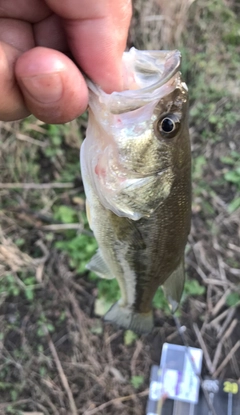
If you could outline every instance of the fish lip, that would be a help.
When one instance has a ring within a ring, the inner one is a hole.
[[[100,104],[104,104],[112,114],[118,114],[139,108],[150,102],[156,101],[156,103],[162,98],[170,94],[176,88],[180,78],[181,53],[177,50],[169,51],[139,51],[132,47],[130,51],[123,56],[123,62],[125,59],[125,66],[126,70],[133,74],[138,81],[139,89],[133,89],[125,90],[118,92],[113,92],[110,94],[105,93],[100,87],[96,85],[90,80],[86,80],[90,93],[90,102],[91,100],[91,95],[98,96]],[[148,82],[149,80],[149,85],[142,86]],[[129,56],[130,62],[127,61]]]
[[[147,93],[160,87],[169,81],[179,71],[181,64],[181,55],[180,51],[176,50],[170,51],[153,51],[153,50],[141,52],[136,50],[135,48],[131,48],[130,52],[133,50],[136,56],[137,56],[139,52],[144,56],[145,55],[151,54],[154,59],[155,57],[155,64],[156,68],[159,68],[159,73],[162,65],[164,62],[164,70],[162,74],[160,79],[156,82],[144,88],[141,88],[136,91],[141,91],[141,93]],[[136,68],[137,70],[137,64],[139,69],[147,69],[150,74],[150,69],[146,68],[146,62],[140,59],[137,61]],[[132,91],[127,91],[129,93]],[[126,90],[125,93],[126,94]]]
[[[140,94],[149,92],[149,90],[154,90],[160,87],[170,80],[179,70],[181,65],[181,52],[177,50],[169,51],[140,51],[132,47],[128,53],[131,53],[135,55],[137,60],[136,69],[142,70],[149,73],[158,72],[161,76],[158,81],[146,87],[135,90],[125,90],[117,92],[113,92],[109,94],[105,92],[98,86],[93,83],[90,79],[86,78],[86,81],[89,88],[93,93],[98,94],[101,90],[101,93],[107,96],[122,96],[124,93],[124,98],[128,95],[133,93]],[[148,55],[152,55],[155,61],[152,65],[152,67],[154,63],[156,70],[154,71],[147,67],[146,60],[144,60],[144,55],[147,59]],[[164,62],[164,70],[161,75],[160,68]]]

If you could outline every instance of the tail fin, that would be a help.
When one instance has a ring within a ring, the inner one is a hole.
[[[115,324],[122,328],[131,330],[139,334],[148,333],[152,330],[154,326],[153,321],[153,315],[151,310],[149,313],[137,313],[133,312],[130,308],[122,307],[117,301],[104,316],[104,320],[113,324]]]

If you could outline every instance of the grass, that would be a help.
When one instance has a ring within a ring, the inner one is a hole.
[[[165,341],[182,342],[178,337],[161,289],[156,294],[154,301],[156,329],[149,336],[142,338],[129,331],[123,332],[102,323],[94,314],[94,302],[97,297],[101,309],[111,304],[120,297],[117,282],[101,280],[85,271],[85,266],[96,249],[96,243],[88,226],[85,213],[85,200],[79,167],[79,148],[84,137],[87,118],[85,113],[80,119],[62,126],[47,125],[31,117],[19,123],[1,123],[0,162],[1,183],[0,188],[0,393],[0,413],[17,415],[32,411],[53,415],[70,411],[69,388],[80,414],[88,415],[94,407],[121,396],[127,396],[147,390],[149,372],[152,362],[158,363],[161,345]],[[192,323],[197,323],[211,359],[218,368],[219,360],[215,357],[216,348],[223,336],[217,338],[223,327],[228,326],[229,333],[221,347],[220,360],[224,359],[239,338],[239,295],[240,163],[239,133],[240,121],[238,106],[240,96],[239,73],[239,7],[237,1],[192,1],[161,2],[164,19],[159,19],[160,11],[157,1],[136,0],[134,18],[129,42],[137,47],[152,49],[165,48],[180,48],[183,58],[182,71],[190,90],[190,129],[192,140],[193,168],[193,210],[192,229],[186,253],[186,269],[187,277],[181,309],[179,314],[182,324],[186,326],[186,336],[192,346],[198,346]],[[140,397],[122,402],[116,401],[105,408],[106,413],[137,414],[144,412],[145,401]],[[72,183],[72,188],[55,188],[51,185],[46,189],[4,188],[4,183],[57,183]],[[238,365],[239,351],[222,371],[222,376],[240,378]],[[205,364],[203,372],[209,374],[209,368]],[[56,349],[57,357],[52,348],[52,343]]]

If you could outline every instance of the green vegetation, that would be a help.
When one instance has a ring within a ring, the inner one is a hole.
[[[236,292],[232,292],[234,293],[229,294],[226,300],[226,304],[230,307],[235,306],[239,306],[240,304],[240,294]]]
[[[142,376],[132,376],[131,381],[132,386],[136,389],[140,388],[142,385],[144,381],[144,377]]]
[[[127,346],[131,346],[135,341],[138,337],[134,332],[130,330],[126,330],[124,333],[124,344]]]
[[[223,175],[224,179],[232,185],[234,189],[234,195],[233,199],[229,202],[228,209],[229,213],[233,213],[235,211],[239,208],[240,208],[240,153],[239,153],[235,151],[230,151],[229,155],[221,157],[221,162],[227,166],[224,169]]]

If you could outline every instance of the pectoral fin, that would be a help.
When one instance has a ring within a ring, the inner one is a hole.
[[[184,262],[183,258],[178,267],[165,282],[163,285],[163,290],[166,297],[169,303],[169,305],[173,313],[176,311],[179,305],[181,298],[184,286],[185,277],[184,266]]]
[[[101,255],[99,251],[97,251],[97,253],[92,257],[90,261],[86,266],[87,269],[93,272],[98,276],[101,278],[109,279],[113,279],[114,277],[111,273],[107,265]]]
[[[115,235],[117,240],[125,244],[130,244],[134,243],[137,249],[145,249],[146,245],[144,241],[141,233],[136,224],[136,222],[131,220],[127,218],[124,219],[126,220],[122,220],[122,218],[117,217],[116,216],[114,221],[112,221],[113,229]]]

